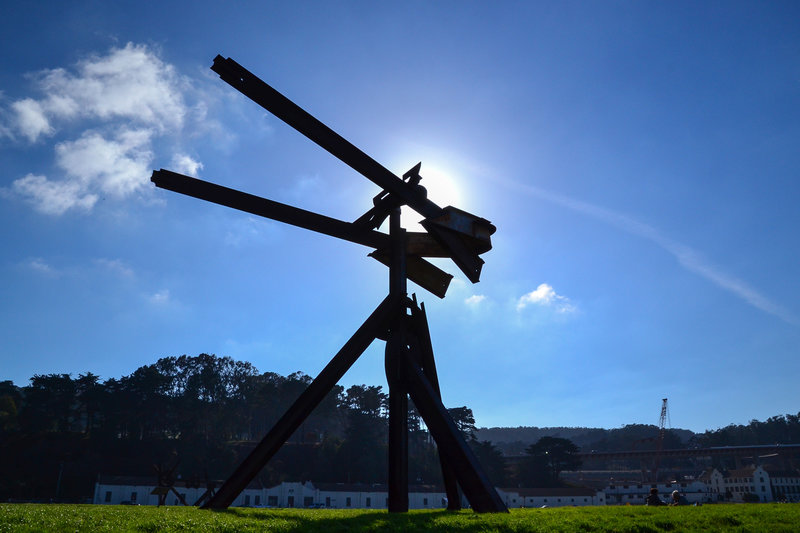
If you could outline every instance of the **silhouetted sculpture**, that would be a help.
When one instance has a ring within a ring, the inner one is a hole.
[[[478,282],[483,262],[479,255],[491,249],[490,237],[496,229],[490,222],[450,206],[442,208],[427,198],[425,189],[420,184],[420,164],[398,177],[233,60],[217,56],[211,68],[226,82],[384,189],[373,199],[373,207],[353,222],[342,221],[162,169],[153,173],[152,180],[156,186],[374,248],[369,255],[389,267],[389,294],[220,488],[203,504],[203,508],[227,508],[258,473],[376,338],[386,341],[385,367],[389,390],[389,512],[408,511],[408,396],[412,399],[438,446],[449,509],[460,509],[459,484],[473,509],[478,512],[507,512],[506,507],[485,475],[468,445],[463,439],[442,403],[424,306],[407,294],[407,278],[442,299],[453,277],[427,261],[423,257],[450,257],[473,283]],[[400,222],[400,209],[403,204],[425,217],[421,224],[427,233],[406,232]],[[389,217],[389,234],[377,230]]]

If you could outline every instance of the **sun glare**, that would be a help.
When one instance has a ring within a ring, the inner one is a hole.
[[[441,207],[450,206],[464,208],[464,185],[457,182],[450,173],[434,165],[428,165],[423,161],[420,171],[422,178],[420,183],[427,191],[427,197]],[[402,221],[405,228],[414,231],[424,231],[418,223],[422,217],[406,205],[402,209]]]

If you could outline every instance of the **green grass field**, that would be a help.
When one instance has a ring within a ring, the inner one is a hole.
[[[800,531],[800,504],[740,504],[650,508],[642,506],[553,508],[545,509],[515,509],[509,514],[476,514],[470,511],[453,512],[439,511],[413,511],[407,514],[389,514],[384,511],[350,510],[240,509],[215,512],[183,507],[111,506],[78,505],[0,504],[0,532],[35,531],[57,532],[104,531],[175,532],[179,531],[230,532],[256,531],[261,532],[415,532],[434,531],[457,532],[627,532],[636,533],[659,532],[702,532],[725,531],[750,532],[781,532]]]

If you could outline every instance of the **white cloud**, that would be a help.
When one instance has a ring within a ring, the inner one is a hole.
[[[149,296],[148,299],[152,304],[157,305],[164,305],[170,302],[170,293],[168,289],[163,289]]]
[[[89,193],[79,183],[67,181],[56,182],[48,180],[45,176],[30,174],[13,182],[12,190],[19,195],[28,199],[38,211],[50,215],[60,215],[70,209],[90,210],[98,199],[97,195]]]
[[[203,164],[200,162],[185,154],[176,154],[172,159],[172,167],[175,172],[186,174],[192,176],[197,176],[199,171],[203,168]]]
[[[120,197],[126,196],[138,190],[146,184],[150,173],[149,168],[153,155],[149,149],[151,132],[147,130],[134,130],[120,129],[112,141],[95,132],[87,132],[76,141],[59,143],[55,148],[57,165],[63,169],[70,180],[81,185],[83,189],[98,188],[105,193]]]
[[[37,103],[29,99],[21,101],[36,103],[42,117],[48,116],[56,120],[70,120],[78,118],[93,118],[107,120],[120,118],[156,128],[160,131],[181,128],[186,111],[182,94],[182,83],[173,66],[162,62],[148,46],[129,43],[122,49],[113,48],[106,56],[94,56],[78,63],[77,73],[73,74],[62,68],[41,71],[36,76],[39,87],[47,96]],[[36,136],[27,135],[30,140],[36,140]]]
[[[546,283],[542,283],[534,290],[520,297],[517,302],[517,311],[521,311],[530,305],[534,305],[551,308],[558,313],[563,314],[573,313],[577,310],[576,306],[572,304],[568,298],[562,295],[557,294],[553,287]]]
[[[44,112],[40,103],[30,98],[27,98],[22,100],[12,103],[11,107],[15,114],[15,125],[17,130],[31,142],[37,141],[40,135],[48,135],[53,134],[54,130]]]
[[[469,307],[474,309],[479,307],[486,299],[486,295],[471,295],[463,301]]]
[[[119,259],[114,259],[100,258],[95,260],[96,263],[103,268],[122,277],[129,278],[134,277],[134,271],[129,266]]]
[[[28,268],[34,271],[49,277],[57,277],[60,273],[41,258],[31,258],[23,264]]]
[[[119,200],[147,192],[151,167],[157,146],[161,152],[178,143],[188,122],[196,120],[207,106],[202,101],[187,105],[187,97],[202,100],[203,93],[177,73],[173,66],[161,60],[153,49],[147,46],[129,43],[122,48],[113,48],[104,55],[92,55],[69,69],[59,68],[40,71],[32,76],[36,90],[43,94],[41,98],[25,97],[0,108],[0,136],[36,142],[46,137],[63,136],[53,146],[56,167],[63,174],[48,177],[34,172],[16,180],[4,191],[26,199],[40,212],[51,215],[60,215],[70,210],[91,211],[100,196]],[[171,158],[178,171],[195,174],[203,165],[188,155],[179,152]]]

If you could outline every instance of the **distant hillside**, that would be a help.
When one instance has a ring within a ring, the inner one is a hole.
[[[658,435],[659,428],[654,425],[633,424],[614,429],[575,427],[504,427],[478,428],[475,433],[478,440],[491,442],[506,455],[522,455],[526,448],[545,436],[569,439],[584,451],[609,451],[635,449],[645,450],[654,447],[654,437]],[[669,429],[665,437],[664,448],[682,448],[696,433],[683,429]]]

